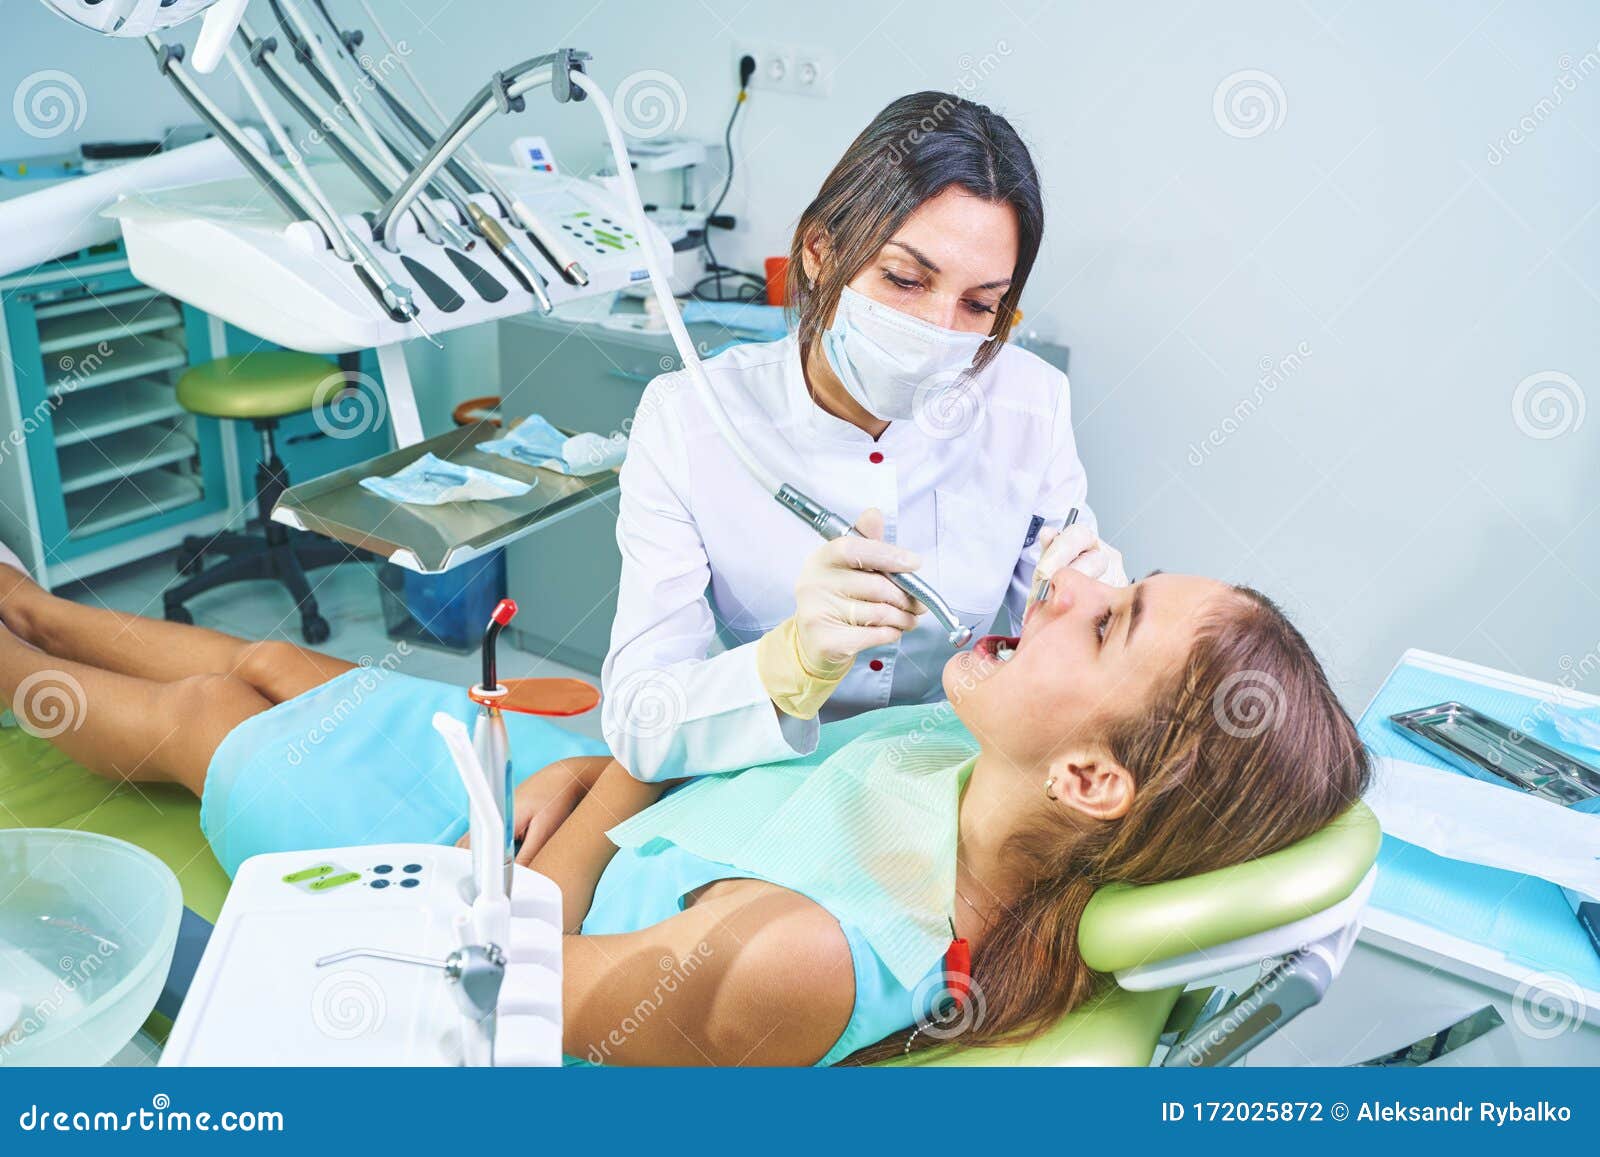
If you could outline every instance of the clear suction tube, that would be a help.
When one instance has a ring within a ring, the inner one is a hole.
[[[754,479],[781,504],[829,540],[858,532],[847,520],[776,477],[751,453],[726,415],[710,383],[671,292],[659,258],[648,241],[650,231],[619,126],[606,95],[592,79],[575,69],[570,75],[572,86],[591,98],[604,123],[624,197],[638,232],[654,295],[689,376],[724,442]],[[972,633],[927,582],[914,574],[898,573],[885,576],[924,605],[945,630],[951,645],[959,648],[969,643]]]

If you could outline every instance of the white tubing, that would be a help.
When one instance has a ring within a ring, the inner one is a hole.
[[[301,181],[311,203],[325,215],[325,219],[318,219],[317,223],[327,233],[329,242],[337,256],[346,261],[352,260],[343,222],[309,171],[309,167],[260,91],[231,42],[223,48],[223,55],[244,90]]]
[[[757,460],[742,440],[721,406],[683,321],[676,301],[669,289],[667,275],[650,240],[653,230],[646,217],[622,134],[609,101],[600,87],[585,73],[574,71],[570,73],[571,83],[592,101],[604,124],[618,175],[618,181],[639,238],[653,293],[689,376],[721,437],[743,466],[768,494],[776,495],[783,484]]]

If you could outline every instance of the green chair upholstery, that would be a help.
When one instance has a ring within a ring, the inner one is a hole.
[[[281,417],[310,410],[328,403],[347,382],[336,363],[314,355],[290,351],[262,351],[223,357],[196,366],[181,374],[176,386],[177,403],[192,413],[222,419],[248,420]]]
[[[47,828],[81,830],[123,839],[153,853],[173,870],[181,884],[185,905],[209,921],[215,922],[230,883],[199,829],[199,802],[181,787],[146,784],[117,785],[84,769],[51,745],[16,728],[0,729],[0,828]]]
[[[1310,917],[1353,895],[1375,862],[1382,837],[1377,818],[1365,804],[1358,804],[1320,831],[1280,851],[1250,861],[1189,878],[1141,886],[1109,885],[1096,892],[1080,923],[1080,952],[1095,971],[1113,973],[1221,945]],[[883,1063],[891,1065],[977,1066],[1096,1065],[1147,1066],[1184,995],[1181,987],[1129,992],[1108,981],[1103,991],[1031,1042],[990,1048],[939,1047]]]

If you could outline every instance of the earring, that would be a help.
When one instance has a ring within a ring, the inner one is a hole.
[[[1056,777],[1050,776],[1045,779],[1045,793],[1048,799],[1054,801],[1059,799],[1055,789],[1056,781]]]

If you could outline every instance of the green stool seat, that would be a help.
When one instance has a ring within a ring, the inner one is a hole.
[[[295,535],[271,519],[272,510],[291,482],[275,446],[274,433],[281,418],[326,408],[362,380],[357,357],[348,354],[337,362],[302,352],[263,350],[219,358],[183,372],[175,387],[176,400],[187,411],[211,419],[251,421],[259,438],[254,500],[261,534],[253,535],[224,530],[208,536],[187,536],[181,544],[177,562],[180,580],[163,592],[164,614],[169,621],[192,624],[194,618],[185,604],[193,597],[237,581],[272,581],[287,589],[300,615],[302,638],[312,647],[328,640],[332,627],[319,613],[307,571],[358,557],[358,553],[336,542]]]
[[[326,404],[349,382],[336,363],[314,355],[290,351],[264,351],[219,358],[194,367],[182,374],[175,388],[178,403],[188,411],[213,418],[247,420],[274,418],[304,412]]]

